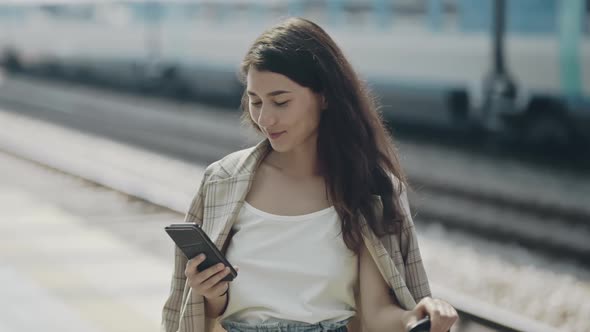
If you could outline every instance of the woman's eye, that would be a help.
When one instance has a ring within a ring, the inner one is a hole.
[[[279,107],[284,106],[286,106],[289,102],[290,101],[287,101],[283,102],[274,102],[275,105]],[[262,102],[250,102],[251,105],[257,108],[258,106],[259,108],[262,104]]]

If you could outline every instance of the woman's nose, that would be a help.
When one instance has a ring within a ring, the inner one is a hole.
[[[271,127],[273,126],[276,121],[275,116],[273,115],[271,110],[267,109],[261,108],[259,113],[258,122],[259,126],[266,128]]]

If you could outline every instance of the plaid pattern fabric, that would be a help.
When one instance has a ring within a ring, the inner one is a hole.
[[[207,167],[200,185],[186,213],[185,222],[199,224],[218,248],[222,248],[236,219],[251,186],[256,169],[271,148],[269,141],[265,139],[254,147],[233,153]],[[427,277],[422,261],[412,218],[410,212],[407,196],[405,190],[400,198],[407,217],[402,228],[401,241],[395,236],[376,237],[363,219],[363,238],[382,275],[387,282],[402,308],[408,310],[413,308],[419,300],[431,294]],[[184,272],[187,261],[181,251],[175,247],[174,256],[174,267],[169,296],[163,306],[161,332],[203,332],[212,330],[216,321],[205,317],[204,297],[193,294],[187,282]],[[349,331],[361,331],[360,317],[355,317],[349,325]],[[358,304],[358,282],[355,291]],[[379,196],[374,196],[379,200]]]

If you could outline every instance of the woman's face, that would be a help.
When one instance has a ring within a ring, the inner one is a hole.
[[[251,67],[247,75],[247,91],[249,98],[249,112],[252,119],[260,128],[265,136],[269,138],[274,151],[285,152],[303,144],[310,143],[315,144],[317,137],[317,132],[320,120],[320,112],[325,106],[322,96],[305,87],[298,84],[282,74],[266,71],[259,71]],[[280,135],[272,135],[281,133]]]

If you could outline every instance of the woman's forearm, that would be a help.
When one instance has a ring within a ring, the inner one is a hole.
[[[216,318],[220,316],[224,313],[228,299],[229,291],[226,295],[218,297],[213,299],[209,299],[205,298],[205,312],[207,317],[212,318]]]
[[[382,308],[377,312],[373,316],[374,321],[369,323],[369,332],[406,332],[409,316],[408,316],[410,312],[405,310],[398,306],[393,305],[389,305]]]

